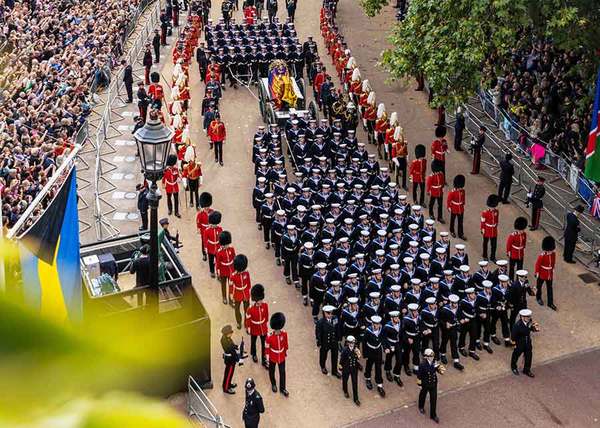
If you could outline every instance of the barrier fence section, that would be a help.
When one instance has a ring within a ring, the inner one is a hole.
[[[194,377],[188,376],[188,413],[189,417],[198,421],[207,426],[213,426],[216,428],[230,428],[230,426],[225,424],[222,417],[218,413],[216,408],[193,378]]]
[[[505,154],[512,153],[515,171],[511,192],[512,200],[522,209],[527,212],[529,208],[526,194],[532,190],[539,175],[539,171],[533,168],[529,157],[522,144],[512,138],[518,129],[514,127],[507,127],[503,122],[497,123],[501,133],[500,135],[488,127],[486,142],[483,147],[481,160],[482,170],[498,185],[500,178],[500,171],[499,162],[504,159]],[[562,241],[567,214],[579,199],[574,193],[570,182],[564,186],[556,184],[552,181],[546,181],[546,194],[544,198],[544,208],[541,225],[549,234]],[[598,251],[600,247],[600,225],[590,216],[582,216],[580,220],[581,224],[578,246],[575,255],[589,270],[595,273],[600,273],[598,266]],[[467,144],[472,140],[477,138],[478,131],[481,126],[487,126],[480,116],[488,116],[493,119],[496,115],[503,114],[487,101],[482,100],[483,111],[478,110],[473,101],[465,106],[465,133],[463,137]],[[450,121],[447,126],[452,128],[455,117],[452,113],[448,113]],[[570,180],[573,174],[570,165],[564,175]],[[578,189],[582,186],[578,182]]]

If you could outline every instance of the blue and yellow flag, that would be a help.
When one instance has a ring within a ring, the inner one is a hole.
[[[62,186],[50,204],[37,220],[18,241],[20,264],[20,276],[24,303],[35,310],[39,310],[42,316],[59,321],[82,319],[82,292],[80,262],[80,247],[76,184],[76,171],[74,167]]]

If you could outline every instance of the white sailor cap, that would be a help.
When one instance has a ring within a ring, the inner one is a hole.
[[[528,271],[526,270],[517,270],[516,273],[517,276],[523,277],[528,275]]]
[[[390,286],[391,291],[396,292],[401,291],[401,286],[397,284]]]
[[[321,206],[319,204],[315,204],[311,206],[311,209],[316,210],[320,210],[321,208]]]
[[[335,309],[335,307],[331,305],[325,305],[323,308],[323,312],[325,312],[329,313],[334,311]]]
[[[369,297],[372,299],[376,299],[380,298],[380,293],[376,291],[369,293]]]
[[[428,348],[429,349],[425,349],[424,354],[424,356],[432,356],[434,355],[434,351],[432,349]]]
[[[409,310],[414,311],[418,310],[418,304],[414,303],[411,303],[407,306]]]
[[[372,204],[372,198],[365,198],[364,201],[365,204]]]
[[[389,247],[390,250],[397,250],[399,248],[398,244],[390,244]]]
[[[345,258],[339,258],[337,261],[338,264],[341,265],[346,265],[347,263],[347,259]]]
[[[484,267],[488,266],[488,261],[484,260],[482,260],[478,262],[478,264],[480,267]]]
[[[287,229],[290,230],[295,230],[295,225],[287,225]]]
[[[403,209],[398,208],[394,209],[394,213],[398,215],[400,215],[405,211],[401,210]]]
[[[316,267],[319,269],[325,269],[327,268],[327,264],[324,262],[320,262],[316,264]]]
[[[314,248],[314,244],[312,242],[308,241],[304,243],[304,247],[307,249],[312,249]]]
[[[433,225],[435,224],[435,220],[431,219],[427,219],[426,221],[425,219],[425,224],[428,225],[432,226]]]
[[[445,237],[449,236],[449,233],[445,231],[440,231],[442,232],[439,232],[440,237]]]
[[[421,205],[413,205],[412,208],[413,211],[418,211],[422,209]]]
[[[346,300],[348,300],[348,303],[353,304],[357,304],[359,300],[359,298],[357,297],[350,297]]]
[[[345,237],[341,237],[338,241],[338,242],[343,243],[347,243],[349,240],[349,238],[344,236]]]
[[[509,281],[509,277],[506,275],[499,275],[498,278],[499,281],[502,282],[507,282]]]
[[[360,234],[363,236],[370,236],[370,234],[368,230],[361,230]]]
[[[393,182],[389,182],[391,183],[388,183],[388,188],[392,188],[392,189],[397,186],[397,183]]]
[[[400,268],[399,264],[393,263],[395,264],[391,264],[390,267],[391,270],[398,270]]]
[[[359,273],[353,272],[351,273],[350,273],[347,275],[349,279],[350,278],[357,278],[358,274]]]
[[[426,243],[428,243],[432,242],[432,237],[430,236],[427,236],[423,237],[422,241]]]
[[[316,226],[318,225],[318,221],[309,221],[308,224],[310,226]]]
[[[324,239],[323,238],[321,242],[324,244],[329,244],[331,243],[331,239],[327,238]]]
[[[427,253],[421,253],[419,256],[421,260],[428,260],[430,259],[430,255]]]
[[[306,212],[306,207],[303,205],[298,205],[297,210],[297,211],[302,212]]]
[[[420,244],[416,241],[410,241],[409,244],[409,246],[414,247],[418,247],[419,245]]]
[[[385,213],[381,213],[383,214],[380,214],[380,219],[386,219],[390,216],[389,215]]]
[[[483,282],[482,280],[482,286],[485,288],[492,288],[493,284],[492,282],[488,280],[484,280]]]
[[[341,281],[337,280],[333,280],[332,282],[331,280],[331,285],[335,287],[335,286],[339,286],[341,285]]]
[[[401,202],[402,201],[407,199],[407,195],[403,194],[402,194],[398,196],[398,198]]]
[[[295,193],[296,191],[297,190],[293,187],[289,187],[286,189],[287,193]]]
[[[382,273],[382,269],[380,268],[376,268],[372,270],[372,273],[375,274],[380,274]]]
[[[519,311],[519,315],[525,317],[530,317],[532,315],[532,311],[529,309],[523,309]]]
[[[428,304],[435,304],[436,302],[436,298],[434,297],[429,297],[424,301]]]
[[[429,279],[429,281],[431,284],[435,284],[439,283],[440,279],[439,277],[433,276]]]
[[[412,286],[418,285],[419,287],[421,284],[421,280],[418,278],[411,278],[411,280],[410,281]]]
[[[437,247],[439,248],[435,248],[437,249],[435,250],[437,254],[445,254],[446,250],[446,249],[442,247]]]
[[[454,294],[450,294],[448,297],[448,300],[452,303],[457,303],[459,301],[459,297],[458,296]]]
[[[471,287],[466,289],[465,288],[465,293],[470,294],[475,293],[475,288]]]
[[[375,158],[375,154],[370,154],[369,153],[368,158]]]
[[[363,253],[359,253],[354,256],[356,260],[357,259],[364,259],[364,255]]]
[[[354,222],[355,221],[351,218],[345,218],[344,221],[345,224],[353,224]]]
[[[386,236],[386,231],[382,229],[380,229],[377,231],[377,235],[382,237]]]
[[[350,342],[354,343],[356,340],[354,336],[350,335],[346,337],[346,342]]]
[[[399,311],[395,310],[393,311],[391,311],[388,313],[390,317],[399,317],[400,313]]]
[[[413,261],[414,261],[412,257],[404,257],[403,260],[404,263],[407,264],[413,263]]]
[[[409,229],[414,230],[418,230],[419,228],[419,227],[416,223],[412,223],[409,225]]]
[[[258,180],[259,183],[265,183],[266,181],[266,177],[259,177]]]
[[[375,253],[377,256],[381,256],[385,255],[385,250],[381,249],[377,250],[376,249]]]
[[[265,194],[265,198],[273,198],[274,194],[273,196],[273,193],[269,192]]]
[[[450,269],[446,269],[448,270],[444,270],[443,273],[445,276],[449,276],[454,274],[454,271]]]
[[[333,224],[334,223],[334,219],[332,218],[326,218],[325,221],[325,223],[329,224]]]
[[[501,259],[496,261],[496,265],[500,267],[506,266],[508,265],[508,261],[504,259]]]
[[[381,317],[377,315],[373,315],[371,318],[371,321],[375,324],[381,324],[382,320],[382,318]]]
[[[465,245],[463,244],[455,244],[455,249],[459,250],[463,250],[465,249]]]
[[[281,210],[277,210],[276,213],[277,215],[281,216],[285,216],[285,211],[280,209]]]

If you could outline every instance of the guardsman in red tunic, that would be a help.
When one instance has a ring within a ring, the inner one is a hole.
[[[251,297],[254,302],[246,311],[245,316],[245,325],[247,332],[251,337],[251,348],[250,352],[254,362],[258,362],[256,344],[258,338],[260,338],[261,344],[261,359],[263,367],[268,368],[265,343],[268,331],[269,309],[267,303],[263,301],[265,296],[263,284],[255,284],[251,290]]]
[[[426,147],[420,144],[415,147],[415,155],[416,159],[412,160],[410,164],[409,171],[410,180],[413,184],[412,188],[413,202],[422,206],[424,205],[425,197],[425,186],[426,164],[427,162],[425,158],[426,152]],[[420,194],[418,198],[417,192],[420,188]]]
[[[445,179],[441,169],[441,165],[438,163],[432,163],[432,173],[427,177],[426,184],[426,193],[430,195],[429,206],[429,214],[430,218],[436,219],[434,216],[434,205],[437,203],[437,221],[443,224],[445,223],[443,216],[443,190]]]
[[[555,248],[556,244],[554,238],[550,236],[546,236],[542,242],[542,252],[539,254],[535,264],[535,268],[534,272],[537,279],[536,284],[536,299],[539,305],[543,305],[544,303],[542,299],[542,287],[545,282],[547,289],[547,301],[548,307],[555,311],[558,309],[554,304],[553,299],[553,273],[556,262],[556,257]]]
[[[283,328],[285,324],[285,317],[283,313],[278,312],[273,314],[270,320],[270,326],[272,330],[268,335],[266,339],[266,348],[269,367],[269,375],[273,393],[278,391],[275,375],[275,367],[278,366],[279,370],[279,392],[288,398],[289,393],[286,389],[286,382],[285,361],[287,356],[288,346],[288,337],[287,333]]]
[[[234,271],[229,278],[229,296],[231,303],[233,301],[236,320],[238,329],[242,329],[242,316],[240,312],[240,307],[243,303],[244,313],[248,310],[250,297],[251,283],[250,273],[247,270],[248,260],[246,256],[242,254],[235,255],[233,262]]]
[[[465,175],[460,174],[455,176],[453,184],[454,188],[448,193],[446,206],[450,214],[450,232],[452,237],[456,237],[455,228],[455,220],[458,224],[458,234],[459,238],[465,241],[463,225],[465,204],[466,204],[466,197],[464,188],[465,184]]]
[[[447,142],[445,138],[446,134],[446,128],[443,126],[438,126],[435,131],[436,139],[432,142],[431,149],[432,161],[435,161],[441,164],[444,175],[445,177],[445,156],[448,151],[448,146]]]
[[[371,91],[367,98],[367,103],[363,111],[363,121],[368,133],[368,142],[375,145],[375,123],[377,118],[376,95],[374,91]]]
[[[200,163],[196,162],[195,157],[187,163],[183,169],[183,175],[187,180],[187,186],[190,193],[190,206],[198,208],[199,204],[198,190],[200,185],[202,184],[202,171]]]
[[[525,230],[529,221],[524,217],[518,217],[514,223],[514,228],[515,230],[508,235],[506,243],[506,251],[509,261],[509,276],[511,280],[513,280],[515,271],[523,269],[524,252],[526,246],[527,238]]]
[[[214,81],[219,82],[221,81],[221,70],[220,66],[217,62],[216,64],[216,59],[213,58],[207,68],[205,79],[206,82]]]
[[[234,302],[228,302],[228,298],[227,287],[229,278],[234,271],[233,262],[236,254],[235,250],[231,245],[232,240],[230,232],[224,230],[219,236],[219,247],[215,255],[216,273],[221,285],[223,304],[231,304]]]
[[[206,245],[204,237],[204,231],[208,228],[209,220],[209,215],[213,212],[212,205],[212,196],[209,192],[204,192],[200,194],[199,201],[199,206],[200,208],[196,216],[196,224],[201,240],[202,249],[203,261],[207,261]]]
[[[383,155],[382,154],[382,147],[384,146],[385,140],[386,132],[389,126],[388,118],[385,107],[384,103],[380,103],[377,109],[376,119],[374,127],[375,136],[375,140],[377,144],[379,154],[380,158],[382,155],[384,160],[388,160],[387,151],[383,149]]]
[[[215,115],[215,119],[211,122],[208,128],[207,132],[210,142],[211,148],[215,147],[214,148],[215,156],[215,163],[219,163],[223,167],[223,145],[225,141],[226,137],[226,131],[225,124],[221,121],[220,114],[217,112]]]
[[[497,207],[500,198],[494,194],[488,196],[487,203],[488,209],[481,212],[481,219],[480,228],[483,238],[483,258],[487,260],[488,258],[488,242],[490,249],[490,259],[495,262],[496,260],[496,253],[498,229],[499,213],[496,207]]]
[[[168,214],[171,215],[174,207],[175,215],[176,217],[180,218],[179,209],[179,182],[181,178],[179,170],[176,164],[177,162],[177,156],[173,154],[168,156],[167,167],[164,173],[162,181],[167,195]]]
[[[321,94],[321,86],[327,79],[328,74],[325,66],[322,66],[321,71],[316,74],[314,79],[313,88],[314,88],[315,100],[316,100],[320,110],[322,109]]]
[[[209,267],[211,275],[211,278],[215,278],[215,257],[219,248],[219,236],[223,230],[219,225],[221,222],[221,213],[218,211],[212,211],[208,217],[208,227],[203,232],[202,238],[205,245],[206,251],[208,254]]]

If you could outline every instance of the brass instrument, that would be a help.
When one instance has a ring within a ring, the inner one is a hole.
[[[358,346],[355,345],[355,349],[354,350],[355,354],[359,360],[360,359],[362,358],[361,352]]]
[[[446,373],[447,367],[443,364],[437,364],[436,367],[437,372],[441,375],[444,375],[445,371]]]

